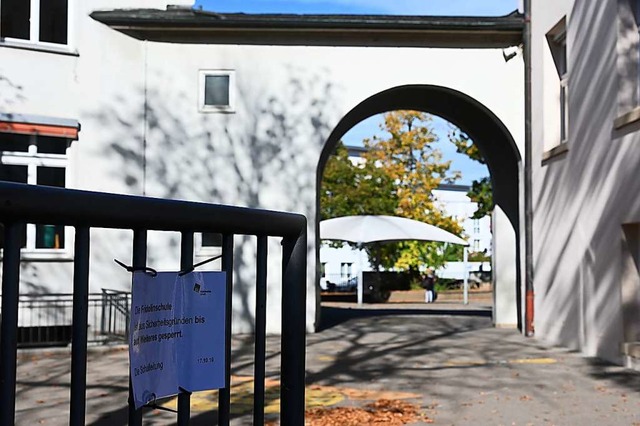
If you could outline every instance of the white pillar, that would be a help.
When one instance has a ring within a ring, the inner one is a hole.
[[[469,271],[468,264],[468,246],[465,246],[463,252],[463,265],[464,269],[463,276],[463,301],[466,306],[469,302],[468,301],[468,291],[469,287],[468,278]]]
[[[361,245],[357,248],[359,249],[358,255],[359,263],[359,267],[357,283],[357,301],[358,305],[363,305],[363,262],[362,258],[364,250]]]

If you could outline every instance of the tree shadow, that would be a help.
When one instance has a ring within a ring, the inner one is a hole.
[[[148,87],[139,87],[131,96],[113,99],[102,108],[96,110],[93,117],[101,127],[111,129],[97,154],[107,160],[107,174],[128,192],[163,198],[309,213],[315,210],[314,174],[308,170],[315,170],[315,155],[300,154],[315,146],[319,152],[333,123],[330,117],[334,101],[334,90],[325,70],[316,70],[312,73],[287,67],[287,82],[277,94],[269,87],[255,88],[238,82],[237,92],[238,106],[235,114],[216,114],[196,113],[191,94],[183,87],[163,84],[172,78],[160,69],[150,71]],[[235,239],[234,258],[234,331],[253,332],[255,280],[254,262],[256,249],[254,238],[244,237]],[[148,264],[173,264],[176,256],[158,245],[149,247]],[[278,279],[281,265],[275,255],[269,259],[270,283]],[[276,303],[281,297],[273,285],[269,285],[268,298]],[[165,244],[174,248],[179,244],[175,238],[165,237]],[[132,103],[131,99],[144,100],[144,105]],[[309,283],[310,292],[315,287]]]
[[[477,317],[486,318],[492,318],[492,313],[490,309],[452,309],[444,307],[436,307],[428,309],[398,308],[383,308],[381,309],[361,308],[354,304],[354,307],[339,307],[323,306],[319,331],[323,331],[352,320],[356,320],[361,318],[384,317],[391,316],[395,317],[400,316],[427,316]]]

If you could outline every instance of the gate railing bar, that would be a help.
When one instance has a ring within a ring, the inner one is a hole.
[[[81,426],[85,424],[86,399],[87,346],[88,312],[90,245],[90,229],[85,226],[78,226],[75,233],[75,252],[73,286],[72,340],[71,367],[70,412],[70,426]]]
[[[232,308],[233,275],[234,249],[234,234],[223,234],[222,249],[222,271],[226,272],[225,331],[225,388],[219,390],[218,397],[218,425],[223,426],[228,426],[230,421],[230,403],[231,375],[231,330]]]
[[[147,255],[147,230],[135,229],[134,232],[133,243],[132,266],[134,268],[142,268],[146,267]],[[133,426],[142,426],[142,410],[136,410],[134,401],[131,376],[129,376],[129,388],[128,411],[128,425]]]
[[[180,271],[185,271],[193,268],[194,233],[192,232],[183,231],[181,234]],[[190,416],[190,393],[181,389],[178,395],[178,407],[177,420],[178,426],[185,426],[189,424]]]
[[[305,338],[306,316],[306,285],[301,285],[304,281],[306,274],[307,236],[305,232],[293,237],[284,237],[283,242],[283,269],[282,302],[281,385],[280,391],[281,399],[281,426],[304,425],[305,409]]]
[[[2,340],[0,347],[0,425],[14,425],[15,412],[17,342],[19,287],[19,283],[21,232],[25,224],[18,222],[5,223],[4,241],[2,289],[2,319],[0,331]]]
[[[266,336],[266,309],[267,287],[267,268],[268,240],[266,236],[260,235],[257,239],[256,296],[255,333],[254,390],[254,425],[264,425],[265,378]]]

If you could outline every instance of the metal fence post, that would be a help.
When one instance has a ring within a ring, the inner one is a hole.
[[[181,232],[181,246],[180,269],[183,271],[193,268],[193,258],[194,236],[194,232]],[[177,416],[178,426],[185,426],[189,424],[190,418],[190,393],[182,389],[178,395],[178,411]]]
[[[86,395],[87,347],[88,309],[89,273],[90,231],[88,227],[76,227],[75,248],[73,294],[72,334],[71,375],[70,425],[85,425]]]
[[[134,230],[133,249],[133,254],[132,265],[137,268],[146,266],[147,252],[147,230]],[[142,410],[136,410],[133,395],[131,376],[129,378],[129,388],[128,411],[128,424],[132,426],[142,426]]]
[[[283,274],[282,297],[281,390],[281,426],[297,426],[304,425],[305,409],[305,361],[306,305],[306,274],[307,238],[305,226],[298,237],[285,237],[283,241]]]
[[[0,356],[0,425],[13,425],[15,421],[16,373],[17,351],[18,316],[20,261],[20,249],[21,235],[25,224],[13,222],[14,223],[5,223],[4,240],[2,290],[2,312]]]
[[[267,288],[267,272],[268,238],[265,236],[258,236],[257,241],[256,290],[255,338],[254,377],[254,416],[253,425],[264,425],[265,378],[266,338],[266,310]]]
[[[225,307],[226,311],[225,326],[225,388],[219,390],[218,413],[218,426],[229,426],[230,418],[230,385],[231,355],[231,329],[232,307],[233,276],[234,240],[234,234],[224,234],[222,245],[222,270],[226,272],[226,296]]]

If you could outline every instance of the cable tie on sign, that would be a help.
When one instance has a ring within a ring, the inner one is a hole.
[[[154,409],[171,412],[174,413],[178,413],[178,411],[161,406],[157,405],[156,401],[156,397],[153,393],[153,398],[147,403],[142,407]]]
[[[185,270],[179,272],[177,276],[183,276],[194,271],[195,269],[196,268],[203,265],[221,258],[222,256],[223,255],[218,255],[211,258],[198,263]]]
[[[154,409],[171,412],[172,413],[178,413],[178,411],[161,406],[158,405],[154,403],[152,404],[146,404],[144,407],[152,409]]]
[[[157,277],[158,273],[155,269],[148,267],[138,267],[128,266],[122,262],[116,259],[114,259],[115,262],[129,272],[133,273],[134,272],[141,271],[153,277]]]

